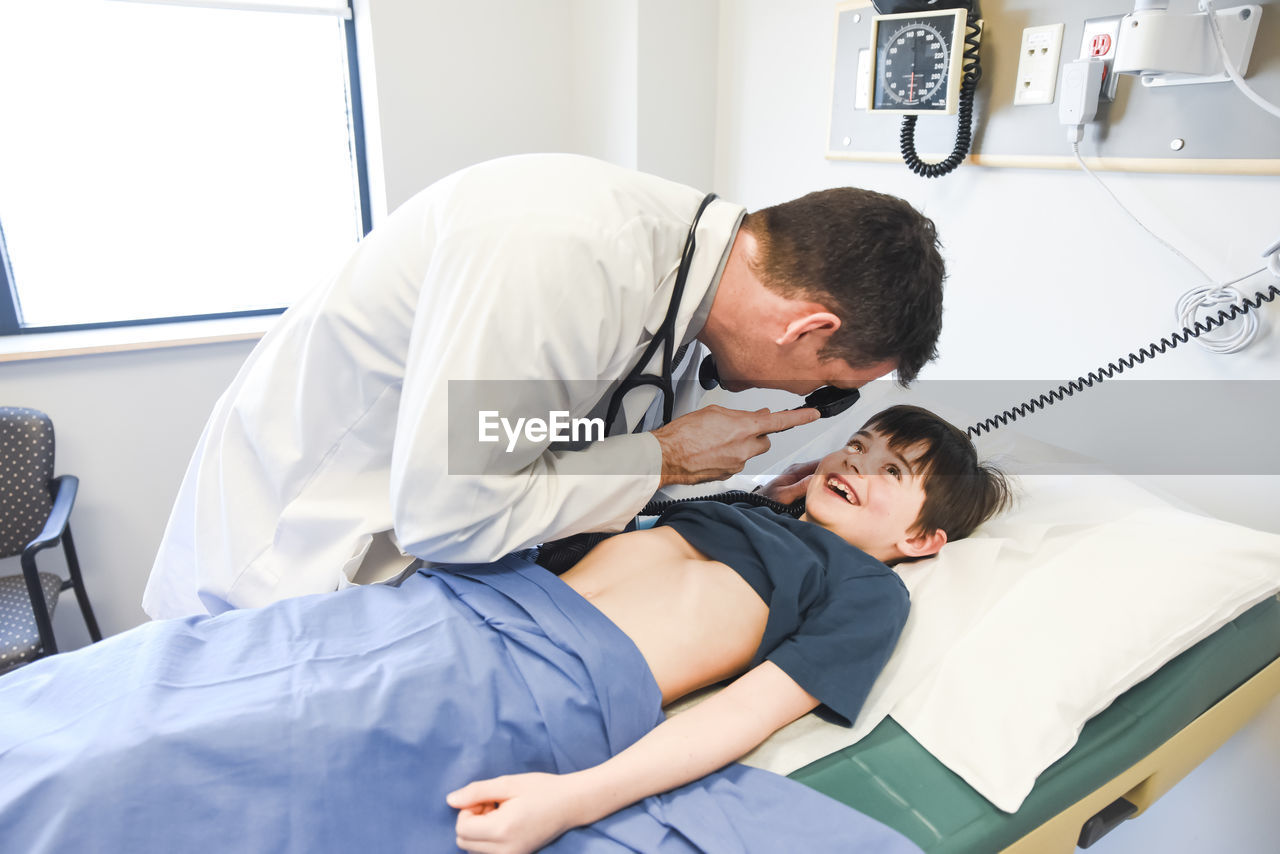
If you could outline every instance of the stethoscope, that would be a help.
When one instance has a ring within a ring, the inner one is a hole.
[[[650,340],[639,360],[611,395],[605,422],[607,435],[611,432],[624,398],[631,391],[645,385],[655,386],[663,397],[663,424],[673,419],[675,397],[674,393],[673,372],[676,360],[675,332],[678,313],[696,247],[695,232],[701,216],[717,195],[710,192],[704,197],[693,218],[682,253],[668,309],[660,327]],[[648,365],[659,347],[663,347],[661,375],[644,373],[644,366]],[[713,363],[704,363],[703,387],[715,387]]]

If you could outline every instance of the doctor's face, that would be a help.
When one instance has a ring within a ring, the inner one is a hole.
[[[822,305],[806,298],[787,296],[766,286],[753,265],[759,249],[755,237],[743,228],[735,238],[708,320],[698,337],[713,353],[722,387],[734,392],[755,388],[770,388],[806,395],[826,385],[852,390],[896,370],[896,359],[857,367],[842,359],[825,357],[825,347],[842,322]]]

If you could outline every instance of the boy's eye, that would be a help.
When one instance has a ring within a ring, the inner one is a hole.
[[[863,449],[861,441],[856,439],[851,439],[848,443],[847,447],[851,450],[861,453]]]
[[[889,465],[886,470],[890,475],[899,480],[901,480],[901,473],[898,467],[894,465]]]

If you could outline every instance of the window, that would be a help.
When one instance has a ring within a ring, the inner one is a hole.
[[[0,5],[0,304],[0,334],[278,311],[335,268],[368,228],[367,193],[349,0],[5,0]]]

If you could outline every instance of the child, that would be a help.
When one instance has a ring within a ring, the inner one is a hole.
[[[809,482],[805,515],[799,521],[763,508],[696,502],[666,512],[655,527],[607,539],[559,580],[523,558],[420,572],[399,587],[357,588],[219,616],[150,624],[83,651],[38,662],[0,681],[0,836],[20,850],[168,850],[185,846],[230,850],[448,850],[453,842],[469,851],[593,850],[605,838],[622,850],[654,850],[668,844],[723,849],[731,832],[745,850],[832,850],[837,841],[902,847],[902,838],[782,778],[726,765],[819,703],[851,722],[896,641],[908,608],[906,591],[887,563],[930,555],[949,539],[963,537],[1005,501],[1003,480],[979,464],[965,436],[924,410],[898,406],[874,417],[843,448],[823,459]],[[736,675],[727,688],[688,711],[663,723],[659,704]]]

